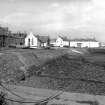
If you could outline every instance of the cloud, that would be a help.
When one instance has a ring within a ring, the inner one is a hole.
[[[51,8],[57,8],[61,5],[57,2],[55,2],[48,6],[49,10]]]
[[[25,2],[17,3],[15,4],[17,8],[11,6],[11,11],[14,10],[14,11],[9,14],[6,14],[1,20],[6,23],[11,24],[16,27],[23,27],[26,29],[32,28],[40,31],[45,32],[45,30],[49,32],[65,31],[66,32],[74,31],[76,32],[80,31],[85,33],[86,32],[92,32],[97,33],[101,32],[105,33],[104,31],[105,29],[105,0],[48,0],[44,0],[42,3],[42,0],[36,1],[37,0],[25,0],[31,3],[27,3],[23,0],[21,0]],[[37,1],[37,5],[36,4]],[[47,2],[44,2],[45,1]],[[7,10],[8,12],[8,9]]]
[[[7,0],[11,2],[15,2],[17,0]]]
[[[14,13],[12,14],[11,14],[7,16],[6,16],[1,20],[5,23],[9,23],[15,25],[19,25],[21,22],[21,24],[26,21],[28,20],[24,17],[27,17],[29,15],[25,13]]]
[[[31,24],[37,27],[38,26],[46,26],[43,28],[46,28],[52,30],[52,26],[54,28],[56,27],[55,26],[60,28],[56,28],[57,29],[61,28],[61,25],[63,30],[64,27],[63,26],[68,29],[69,27],[72,28],[76,29],[77,28],[81,27],[86,26],[87,21],[91,18],[91,17],[87,15],[87,12],[90,16],[89,10],[90,12],[91,8],[90,4],[89,7],[86,2],[86,5],[82,4],[83,5],[77,4],[72,4],[73,0],[68,0],[64,3],[58,2],[51,2],[48,6],[48,10],[44,9],[43,10],[41,13],[37,14],[36,13],[32,14],[33,11],[27,12],[23,13],[25,12],[20,12],[9,14],[9,15],[4,17],[3,20],[3,22],[8,23],[14,25],[19,25],[17,26],[21,25],[19,26],[26,24]],[[77,0],[74,0],[74,2],[77,2]],[[79,1],[83,2],[83,0],[81,0]],[[59,0],[58,0],[56,1],[61,1]],[[86,1],[87,3],[87,0]],[[70,2],[67,2],[68,1]]]

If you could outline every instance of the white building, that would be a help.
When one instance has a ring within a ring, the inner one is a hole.
[[[56,46],[61,47],[63,47],[68,46],[69,48],[69,44],[70,44],[68,39],[65,37],[58,36],[58,38],[56,40]]]
[[[32,32],[26,36],[25,41],[25,46],[28,47],[32,48],[43,47],[47,47],[49,43],[49,39],[50,40],[48,36],[42,36],[36,35],[38,36],[34,35]]]
[[[38,45],[38,39],[32,32],[26,36],[25,41],[25,46],[27,47],[36,48]]]
[[[75,40],[70,40],[70,47],[81,47],[79,48],[87,47],[92,48],[96,47],[100,47],[100,43],[94,39],[73,39]]]

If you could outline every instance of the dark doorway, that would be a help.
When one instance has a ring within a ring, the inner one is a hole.
[[[28,45],[30,48],[30,39],[28,39]]]

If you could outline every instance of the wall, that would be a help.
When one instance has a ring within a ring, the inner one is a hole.
[[[63,42],[62,38],[58,37],[56,41],[56,46],[63,47]]]
[[[69,41],[63,41],[63,45],[65,46],[69,46]]]
[[[70,47],[78,47],[78,43],[81,43],[81,47],[99,47],[99,42],[92,42],[86,41],[88,42],[78,41],[71,41],[70,43]]]
[[[28,35],[25,39],[25,46],[36,47],[38,46],[38,41],[37,37],[36,37],[32,34]],[[29,44],[29,40],[30,38],[30,42]]]

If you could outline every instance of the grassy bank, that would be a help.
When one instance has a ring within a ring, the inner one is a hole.
[[[6,82],[9,81],[7,82],[12,81],[16,81],[18,79],[20,80],[24,78],[24,72],[26,72],[28,68],[32,66],[32,65],[36,65],[37,66],[41,65],[46,61],[49,59],[51,59],[57,56],[64,54],[67,51],[65,50],[58,50],[50,49],[52,50],[38,49],[15,49],[11,48],[13,49],[2,49],[0,52],[0,78],[6,81]],[[20,77],[21,75],[21,79]]]
[[[90,54],[86,56],[82,55],[77,55],[79,56],[66,54],[63,55],[62,55],[53,59],[46,61],[43,65],[38,68],[34,66],[32,66],[34,67],[28,70],[31,72],[29,72],[31,76],[24,82],[22,82],[22,84],[34,87],[45,88],[63,90],[68,91],[72,91],[85,93],[96,94],[104,94],[105,92],[105,70],[104,65],[98,65],[94,62],[87,58],[92,57]],[[40,70],[40,74],[37,74],[36,71]]]
[[[16,81],[14,82],[18,85],[23,85],[28,86],[41,88],[56,89],[60,90],[71,91],[95,94],[104,94],[105,92],[105,56],[104,51],[102,54],[102,50],[98,53],[94,51],[90,51],[90,49],[74,49],[83,52],[83,54],[79,54],[73,53],[71,49],[52,49],[48,50],[42,49],[8,49],[4,51],[2,50],[0,53],[0,77],[6,81],[8,81],[10,83]],[[24,72],[26,73],[28,70],[28,77],[24,77]],[[17,82],[18,79],[18,84]]]

